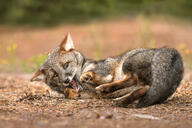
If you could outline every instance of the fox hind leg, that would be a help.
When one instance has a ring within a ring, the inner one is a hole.
[[[164,101],[173,94],[179,85],[182,79],[183,75],[183,65],[181,57],[177,51],[172,49],[162,48],[161,50],[154,55],[152,62],[151,71],[152,69],[152,77],[151,86],[147,92],[139,101],[136,107],[138,108],[145,107],[152,105],[161,103]]]
[[[114,105],[122,107],[126,107],[127,105],[140,98],[146,93],[149,88],[148,84],[147,86],[146,84],[145,86],[143,86],[136,90],[131,93],[132,94],[129,93],[121,97],[117,98],[113,100]]]
[[[132,86],[138,83],[138,78],[137,74],[132,74],[134,75],[130,74],[127,74],[124,79],[109,83],[103,84],[97,87],[96,86],[96,91],[99,93],[106,93],[113,92],[115,91],[123,88]]]
[[[140,88],[138,85],[135,85],[133,86],[121,89],[118,90],[111,93],[105,94],[106,95],[101,95],[100,97],[109,99],[121,97],[129,93],[129,94],[134,91]]]

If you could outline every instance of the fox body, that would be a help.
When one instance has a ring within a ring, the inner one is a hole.
[[[175,92],[181,81],[183,76],[183,66],[182,59],[178,51],[172,48],[146,49],[145,48],[135,49],[122,54],[122,55],[115,57],[110,57],[103,60],[98,61],[87,59],[79,52],[75,50],[70,35],[67,35],[62,43],[55,49],[49,54],[48,59],[44,62],[35,75],[32,80],[42,73],[47,76],[45,82],[49,85],[57,87],[61,89],[71,87],[78,92],[79,90],[86,89],[97,92],[97,93],[104,97],[112,96],[108,94],[116,93],[121,89],[136,87],[136,88],[127,91],[114,100],[115,104],[122,106],[126,106],[135,100],[140,99],[136,107],[146,107],[155,104],[160,103],[164,101]],[[48,75],[50,71],[51,68],[52,76]]]

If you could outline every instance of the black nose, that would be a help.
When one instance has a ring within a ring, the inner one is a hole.
[[[63,80],[63,83],[68,84],[70,82],[69,78],[67,78]]]

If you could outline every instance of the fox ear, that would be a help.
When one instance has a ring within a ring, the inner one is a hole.
[[[43,74],[44,74],[44,70],[40,70],[40,68],[33,76],[30,80],[32,82],[33,81],[41,81],[39,79],[37,80],[37,77]]]
[[[65,36],[65,37],[63,41],[60,45],[60,50],[58,51],[70,51],[74,49],[75,49],[74,44],[71,37],[69,33]]]

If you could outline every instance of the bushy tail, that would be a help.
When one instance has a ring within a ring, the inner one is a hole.
[[[145,107],[156,104],[161,103],[164,101],[174,93],[179,85],[183,77],[183,66],[182,59],[180,55],[175,49],[165,48],[160,48],[154,56],[152,60],[151,69],[152,77],[151,86],[149,90],[146,93],[140,100],[137,105],[137,107]]]

